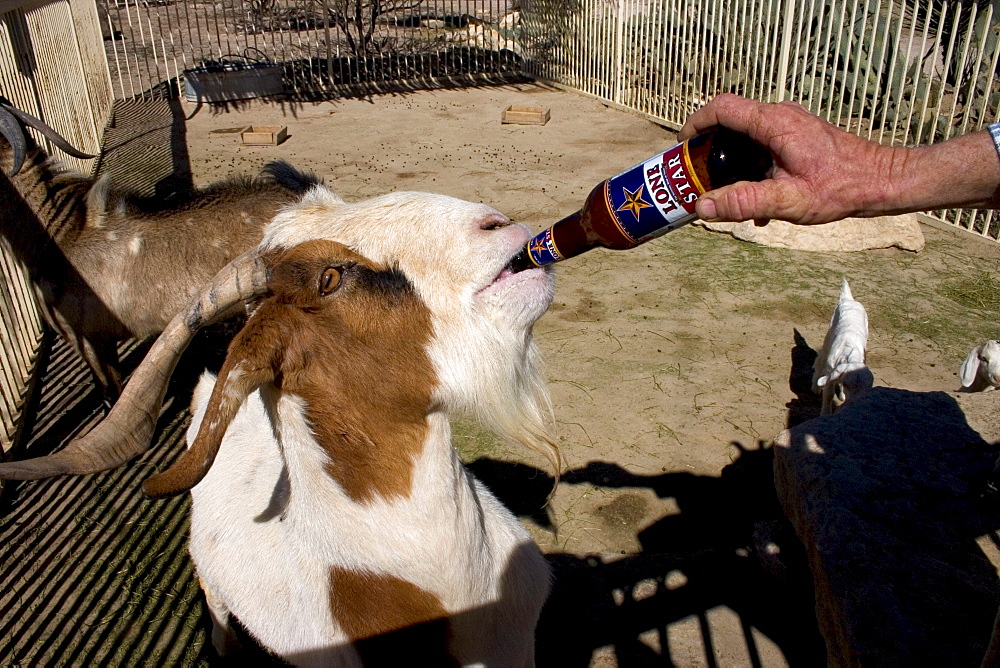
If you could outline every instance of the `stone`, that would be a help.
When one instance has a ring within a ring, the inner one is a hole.
[[[818,417],[784,431],[774,439],[774,474],[779,500],[807,554],[814,582],[818,623],[828,649],[828,666],[978,666],[989,646],[1000,598],[997,568],[980,544],[995,541],[1000,521],[1000,494],[988,491],[986,482],[996,460],[1000,433],[1000,393],[968,394],[941,392],[918,392],[876,387],[846,402],[834,415]]]
[[[731,234],[738,239],[772,247],[818,251],[855,251],[895,247],[916,252],[924,249],[925,239],[915,213],[905,215],[868,218],[848,218],[830,223],[814,225],[798,225],[775,219],[760,227],[752,221],[731,223],[696,221],[692,223],[713,231]]]

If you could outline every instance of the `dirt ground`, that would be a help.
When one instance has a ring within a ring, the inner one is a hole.
[[[558,267],[556,301],[535,329],[545,359],[564,464],[562,480],[547,509],[541,508],[552,485],[552,472],[540,457],[494,440],[470,424],[458,424],[458,445],[470,465],[522,518],[557,569],[558,581],[540,629],[542,665],[822,666],[822,645],[814,629],[808,580],[798,569],[793,541],[783,542],[785,565],[769,559],[768,541],[785,530],[772,492],[768,441],[790,422],[818,413],[818,404],[801,386],[813,350],[820,345],[844,275],[870,314],[869,362],[879,385],[922,391],[958,389],[957,368],[971,346],[999,335],[996,274],[1000,247],[963,232],[924,227],[928,247],[918,254],[894,249],[853,253],[812,253],[760,247],[690,226],[628,252],[596,250]],[[537,231],[579,208],[593,185],[674,144],[675,131],[577,94],[527,84],[488,88],[430,91],[294,106],[255,102],[224,113],[186,103],[188,143],[195,182],[202,185],[232,173],[257,171],[268,159],[280,158],[321,175],[344,199],[355,200],[395,190],[426,190],[486,203]],[[234,128],[268,124],[287,125],[289,138],[278,147],[242,147]],[[501,112],[510,103],[550,107],[552,119],[544,126],[502,125]]]

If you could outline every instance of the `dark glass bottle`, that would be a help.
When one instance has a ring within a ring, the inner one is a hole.
[[[772,165],[771,154],[742,134],[720,127],[697,135],[597,185],[590,193],[582,209],[535,236],[513,260],[511,266],[513,272],[546,265],[576,256],[595,247],[623,250],[632,248],[695,220],[694,206],[698,197],[705,192],[740,181],[760,181],[766,177]]]

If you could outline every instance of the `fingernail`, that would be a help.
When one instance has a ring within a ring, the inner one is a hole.
[[[712,221],[716,220],[717,216],[716,204],[714,200],[702,197],[696,203],[696,212],[699,218],[706,221]]]

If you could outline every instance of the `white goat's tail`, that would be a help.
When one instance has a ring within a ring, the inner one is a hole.
[[[840,294],[839,301],[842,302],[854,299],[849,285],[846,276],[842,278],[841,290]]]

